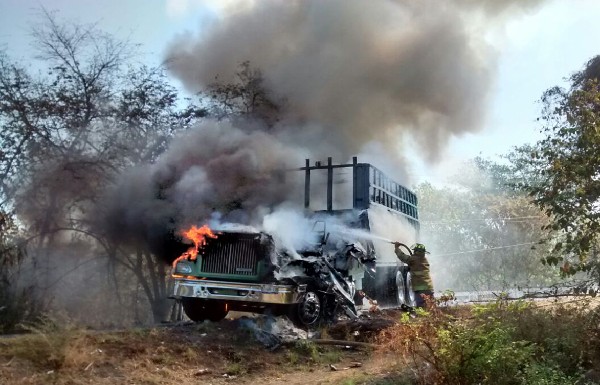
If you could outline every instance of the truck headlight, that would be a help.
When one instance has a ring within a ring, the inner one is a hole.
[[[175,269],[175,273],[178,273],[188,275],[192,273],[192,267],[189,263],[185,262],[179,262],[178,264],[177,262]]]

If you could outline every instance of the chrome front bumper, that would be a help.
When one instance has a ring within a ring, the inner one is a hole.
[[[209,299],[252,302],[276,304],[291,304],[298,303],[302,294],[307,290],[305,285],[294,286],[290,285],[244,283],[201,280],[175,279],[173,298],[178,299],[185,297],[189,297]]]

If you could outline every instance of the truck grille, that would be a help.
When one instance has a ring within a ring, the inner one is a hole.
[[[216,239],[211,239],[202,250],[202,265],[201,270],[205,273],[231,275],[253,276],[257,275],[257,269],[258,263],[264,251],[260,235],[254,234],[224,233],[219,235]]]

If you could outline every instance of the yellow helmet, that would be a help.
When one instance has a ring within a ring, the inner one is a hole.
[[[413,253],[418,253],[416,252],[424,253],[428,253],[424,244],[418,243],[413,246]]]

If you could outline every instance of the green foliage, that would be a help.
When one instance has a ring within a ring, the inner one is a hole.
[[[534,363],[523,370],[521,384],[524,385],[534,384],[539,385],[572,385],[577,382],[575,377],[569,376],[562,372],[560,369]]]
[[[495,304],[484,306],[474,312],[480,320],[492,319],[501,321],[504,325],[513,328],[513,335],[515,339],[528,341],[536,347],[536,359],[541,362],[568,375],[576,375],[582,367],[591,366],[600,352],[600,341],[597,330],[597,322],[600,311],[598,307],[590,306],[590,301],[582,300],[574,304],[557,305],[547,309],[534,307],[529,303],[520,301],[511,303],[500,301]]]
[[[415,368],[418,384],[442,383],[448,384],[573,384],[588,370],[600,366],[600,334],[597,327],[600,316],[600,308],[592,306],[587,302],[573,304],[557,305],[547,308],[535,306],[531,303],[520,301],[512,302],[501,299],[494,303],[472,307],[464,317],[453,317],[437,308],[432,308],[428,315],[416,318],[385,331],[380,338],[385,350],[396,351],[404,356],[408,364]]]
[[[459,383],[465,381],[469,383],[480,383],[507,384],[514,383],[514,379],[505,373],[519,373],[527,366],[531,359],[534,351],[533,347],[524,341],[513,341],[512,336],[512,329],[497,322],[492,322],[487,324],[479,324],[474,326],[463,324],[456,324],[449,328],[438,331],[439,346],[434,358],[441,364],[438,369],[450,383]]]
[[[555,244],[553,255],[546,260],[551,264],[561,263],[562,273],[570,275],[583,270],[599,276],[598,262],[594,255],[594,248],[597,244],[600,227],[600,211],[598,207],[600,196],[600,122],[600,100],[599,71],[600,55],[590,60],[583,70],[571,76],[571,87],[567,89],[556,87],[547,90],[541,98],[544,106],[540,120],[543,124],[542,133],[546,136],[534,146],[527,149],[516,149],[517,159],[522,162],[528,162],[537,176],[536,180],[524,181],[518,186],[531,195],[536,205],[552,218],[552,222],[545,227],[561,234],[561,240]],[[565,261],[556,260],[557,255],[565,257]]]
[[[293,346],[293,350],[301,357],[309,360],[313,362],[319,362],[319,350],[317,345],[310,341],[306,340],[297,340]]]

